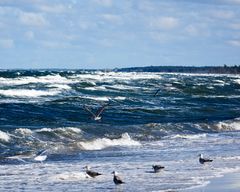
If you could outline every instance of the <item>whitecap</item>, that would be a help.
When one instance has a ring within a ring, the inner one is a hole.
[[[230,121],[220,122],[216,124],[217,131],[218,130],[232,131],[236,130],[234,131],[239,131],[240,129],[240,119],[234,119],[236,120]]]
[[[2,95],[12,97],[32,97],[32,98],[44,96],[53,96],[59,94],[60,92],[56,90],[52,90],[46,91],[30,89],[10,89],[8,90],[0,90],[0,95]]]
[[[132,140],[128,133],[123,133],[119,139],[114,139],[104,138],[93,140],[94,141],[80,142],[78,144],[79,146],[86,150],[100,150],[108,147],[119,146],[139,146],[141,145],[138,141]]]
[[[10,137],[8,134],[2,131],[0,131],[0,141],[9,142],[11,138]]]

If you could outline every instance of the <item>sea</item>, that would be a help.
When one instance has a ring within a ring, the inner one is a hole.
[[[208,185],[214,178],[240,171],[240,75],[214,74],[154,73],[75,70],[0,70],[0,191],[25,191],[29,192],[42,191],[62,191],[66,192],[93,191],[162,192],[192,191],[202,192],[204,186]],[[95,178],[89,177],[85,172],[84,166],[91,166],[92,170],[103,174]],[[114,185],[112,171],[116,171],[125,183],[121,185]],[[42,150],[47,156],[46,160],[38,162],[35,158]],[[199,154],[214,161],[203,164],[199,164]],[[156,174],[152,169],[152,165],[160,165],[166,167]],[[100,110],[99,119],[95,120],[93,115],[97,115]]]

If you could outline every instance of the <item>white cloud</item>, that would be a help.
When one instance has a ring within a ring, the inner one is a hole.
[[[0,47],[5,48],[13,48],[14,46],[14,41],[11,39],[0,39]]]
[[[103,13],[102,18],[109,22],[120,24],[122,23],[122,19],[121,16],[116,15],[112,14],[104,14]]]
[[[231,25],[230,23],[230,28],[236,30],[240,30],[240,23],[232,23]]]
[[[66,48],[69,48],[71,45],[67,42],[66,42],[60,41],[62,42],[54,41],[42,41],[41,40],[40,45],[46,48],[51,48],[56,49],[60,48],[58,49],[64,48],[62,49]]]
[[[230,11],[220,10],[216,10],[212,12],[212,16],[219,19],[231,19],[235,16],[234,12]]]
[[[150,35],[152,39],[158,42],[163,43],[167,42],[171,39],[170,38],[167,34],[163,33],[155,32],[150,32]]]
[[[112,5],[112,0],[94,0],[94,2],[105,7],[111,7]]]
[[[235,46],[240,47],[240,40],[229,40],[231,41],[227,41],[227,43],[233,46]]]
[[[240,0],[222,0],[227,3],[240,4]]]
[[[188,33],[186,34],[192,36],[196,36],[207,37],[211,35],[208,25],[205,23],[195,23],[187,25],[184,29],[184,32]]]
[[[39,8],[41,11],[51,13],[61,13],[66,12],[67,8],[68,7],[63,6],[65,5],[59,4],[57,5],[50,5],[52,6],[48,5],[40,5]]]
[[[35,36],[33,31],[28,31],[24,34],[27,39],[30,40],[34,39],[34,35]]]
[[[43,15],[39,13],[27,12],[21,12],[20,15],[20,22],[25,25],[36,27],[42,27],[47,25],[48,23],[45,19]]]
[[[179,24],[179,22],[177,18],[171,17],[160,17],[156,18],[153,18],[150,22],[150,26],[157,29],[161,29],[168,30],[176,28]]]

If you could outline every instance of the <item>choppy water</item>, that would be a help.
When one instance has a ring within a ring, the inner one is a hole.
[[[128,73],[85,71],[0,71],[0,191],[114,191],[176,191],[189,189],[202,191],[198,187],[208,184],[211,178],[223,175],[224,173],[239,171],[240,146],[240,77],[227,75],[179,74],[151,73]],[[104,104],[108,104],[103,113],[101,121],[94,121],[88,111],[84,110],[84,105],[95,112]],[[105,174],[94,179],[87,178],[82,168],[86,165],[90,165],[96,170]],[[127,183],[122,186],[113,186],[111,171],[116,170]],[[34,156],[42,149],[47,149],[48,159],[43,163],[34,162]],[[214,159],[213,163],[206,165],[199,164],[197,156],[200,152]],[[154,164],[160,164],[166,167],[164,171],[155,174],[150,167]]]

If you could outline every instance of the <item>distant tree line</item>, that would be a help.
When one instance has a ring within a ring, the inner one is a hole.
[[[225,65],[223,66],[203,66],[199,67],[191,66],[152,66],[140,67],[136,67],[124,68],[116,69],[113,71],[124,72],[167,72],[172,73],[170,72],[181,73],[202,73],[225,74],[240,74],[240,64],[239,66],[235,65],[236,66],[229,66]]]

